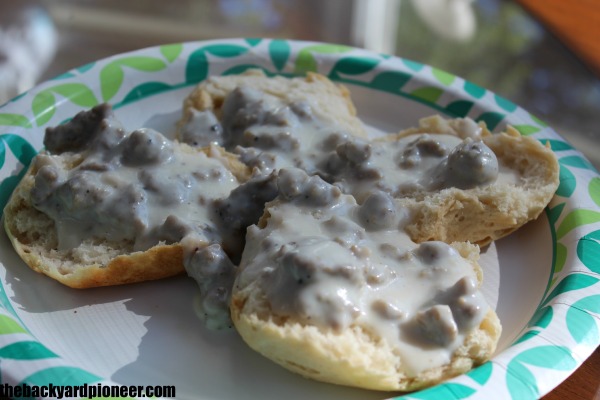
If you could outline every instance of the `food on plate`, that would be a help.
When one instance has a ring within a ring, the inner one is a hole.
[[[469,118],[446,120],[436,116],[421,120],[419,127],[373,139],[337,120],[347,120],[348,113],[328,112],[336,120],[322,119],[313,103],[307,102],[299,114],[289,93],[290,80],[268,78],[257,71],[240,76],[214,77],[199,85],[185,102],[184,116],[179,124],[179,138],[203,145],[215,140],[260,175],[277,173],[277,199],[268,203],[260,223],[249,226],[230,306],[235,326],[249,346],[289,369],[317,380],[381,390],[412,390],[455,376],[492,357],[501,329],[497,316],[480,298],[481,270],[477,264],[478,248],[465,242],[486,245],[536,218],[550,201],[558,185],[558,165],[551,150],[535,140],[519,136],[514,129],[495,135]],[[414,275],[401,275],[421,261],[423,251],[453,255],[440,261],[418,264]],[[428,273],[432,283],[416,295],[407,289]],[[384,286],[399,303],[379,298]],[[444,275],[447,265],[456,265],[457,275]]]
[[[46,149],[35,157],[27,173],[13,194],[4,211],[5,228],[17,252],[30,267],[72,287],[82,288],[120,284],[163,278],[184,272],[181,239],[192,234],[199,243],[219,242],[218,216],[210,207],[212,200],[226,198],[247,172],[246,167],[216,147],[194,149],[184,144],[170,141],[157,131],[144,128],[128,133],[115,118],[110,107],[104,104],[75,116],[70,122],[47,130],[44,143]]]
[[[405,228],[412,239],[419,242],[434,239],[448,242],[459,241],[468,241],[484,246],[513,232],[528,222],[537,218],[552,199],[559,185],[559,165],[555,155],[549,147],[530,137],[521,136],[517,130],[509,125],[503,133],[491,134],[482,123],[475,125],[471,119],[460,119],[446,120],[437,116],[421,119],[418,127],[384,139],[387,143],[390,139],[395,142],[408,141],[418,135],[417,141],[422,140],[424,134],[429,135],[429,140],[440,141],[456,136],[464,139],[453,148],[449,146],[445,151],[448,157],[432,168],[429,176],[424,179],[430,186],[429,190],[417,186],[402,202],[414,211],[413,223]],[[496,175],[494,180],[485,181],[492,175]]]
[[[199,314],[209,328],[224,329],[234,323],[244,340],[253,348],[288,369],[317,380],[378,390],[415,390],[464,372],[492,357],[501,331],[500,321],[479,290],[484,275],[478,263],[479,247],[506,235],[539,216],[558,186],[558,164],[551,150],[534,139],[520,136],[511,126],[496,135],[467,117],[447,120],[435,115],[421,120],[418,127],[372,138],[357,115],[348,90],[315,73],[293,78],[271,77],[252,69],[242,74],[209,78],[197,86],[185,100],[174,141],[149,127],[126,132],[106,103],[76,115],[69,123],[46,130],[45,150],[37,156],[5,208],[5,228],[17,252],[30,267],[74,288],[81,288],[138,282],[186,273],[199,283]]]
[[[524,137],[511,127],[498,134],[491,134],[482,123],[478,124],[467,118],[446,120],[438,116],[421,119],[418,127],[365,142],[359,139],[347,139],[331,152],[321,176],[339,186],[346,193],[351,193],[360,203],[375,190],[385,191],[413,211],[413,220],[406,228],[412,239],[419,242],[427,240],[458,241],[469,241],[483,246],[512,232],[529,221],[537,218],[552,198],[558,186],[559,170],[554,153],[535,139]]]
[[[363,123],[358,119],[347,89],[334,84],[322,75],[310,73],[305,77],[288,78],[280,77],[267,77],[261,70],[251,70],[243,74],[210,78],[198,85],[186,99],[182,118],[178,124],[177,139],[194,146],[204,146],[210,143],[219,144],[229,151],[239,155],[241,161],[264,174],[283,167],[299,167],[310,173],[316,173],[323,153],[334,147],[338,141],[348,137],[367,137]]]
[[[384,190],[413,210],[415,222],[406,227],[413,240],[468,241],[482,245],[504,236],[538,216],[551,199],[558,185],[559,168],[552,151],[534,139],[522,136],[510,126],[501,134],[491,134],[483,123],[476,123],[467,117],[447,120],[437,116],[422,119],[418,127],[377,138],[367,137],[346,89],[335,85],[321,75],[311,73],[305,78],[268,77],[260,71],[251,70],[242,75],[213,77],[198,85],[185,100],[183,116],[179,123],[178,138],[194,145],[205,145],[214,142],[239,155],[242,162],[264,175],[280,168],[300,168],[340,187],[344,193],[352,194],[360,204],[375,190]]]
[[[448,244],[437,241],[415,244],[404,231],[404,226],[411,221],[407,210],[397,206],[390,194],[375,190],[362,204],[316,176],[310,177],[300,170],[281,170],[277,180],[280,195],[267,205],[263,219],[248,229],[247,240],[233,291],[231,307],[234,324],[244,340],[255,350],[290,370],[321,381],[378,390],[415,390],[462,373],[492,357],[501,331],[500,322],[479,291],[483,272],[477,263],[479,248],[467,243]]]

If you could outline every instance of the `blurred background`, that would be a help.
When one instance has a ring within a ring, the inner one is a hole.
[[[574,3],[587,7],[598,0],[578,0],[565,8],[564,1],[450,0],[177,0],[168,2],[161,0],[68,0],[2,1],[0,5],[0,104],[40,82],[73,68],[113,54],[166,43],[225,37],[276,37],[322,41],[358,46],[422,62],[453,73],[491,90],[513,101],[547,122],[576,147],[584,152],[596,167],[600,167],[600,130],[598,126],[600,107],[600,62],[594,58],[600,54],[600,38],[600,9],[597,5],[584,10],[587,20],[569,14]],[[570,19],[572,24],[582,29],[577,31],[561,26]],[[597,31],[585,31],[588,26]]]

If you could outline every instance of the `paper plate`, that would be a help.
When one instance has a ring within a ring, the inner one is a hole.
[[[315,70],[349,87],[360,116],[375,131],[391,132],[416,125],[419,118],[436,113],[449,117],[468,117],[485,122],[496,132],[509,123],[522,133],[550,145],[559,159],[561,184],[542,217],[483,250],[484,294],[497,311],[504,329],[495,358],[466,374],[429,389],[405,395],[409,399],[532,399],[543,395],[565,380],[599,345],[600,282],[600,177],[589,162],[546,124],[513,103],[485,89],[439,69],[399,58],[333,44],[267,39],[232,39],[168,45],[122,54],[77,68],[42,84],[0,108],[0,203],[3,207],[33,156],[41,147],[45,127],[62,123],[79,111],[109,101],[128,129],[147,126],[172,134],[184,98],[197,83],[212,75],[237,74],[249,68],[260,68],[271,74],[291,76]],[[79,290],[70,289],[30,270],[16,255],[5,234],[0,235],[0,383],[38,388],[50,384],[73,388],[88,384],[88,389],[102,384],[152,386],[157,397],[173,395],[169,387],[175,387],[177,399],[263,399],[267,398],[306,399],[383,399],[399,395],[346,388],[310,381],[286,371],[248,349],[235,332],[221,333],[206,331],[194,314],[195,283],[186,277],[119,287]]]

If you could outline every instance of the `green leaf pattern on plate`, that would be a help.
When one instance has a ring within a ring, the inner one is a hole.
[[[208,54],[218,58],[233,58],[244,54],[248,51],[248,47],[244,46],[228,44],[212,44],[200,48],[194,51],[189,57],[186,64],[185,75],[185,83],[190,84],[196,84],[207,78],[209,73],[209,61]]]
[[[53,385],[70,386],[79,386],[85,384],[92,384],[100,381],[103,379],[96,375],[75,367],[61,366],[57,366],[44,369],[30,375],[24,379],[20,384],[27,384],[33,386],[38,386],[49,385],[51,382]]]
[[[93,68],[96,64],[95,62],[92,62],[76,68],[77,69],[74,69],[80,73],[84,73],[88,71]]]
[[[166,58],[168,62],[172,63],[181,53],[183,49],[183,45],[181,44],[170,44],[172,45],[168,45],[160,46],[160,51],[162,55]]]
[[[588,190],[590,197],[594,202],[594,203],[600,207],[600,177],[595,177],[590,180],[590,182],[588,185]]]
[[[9,126],[16,126],[28,128],[32,126],[30,122],[29,119],[22,115],[18,114],[12,114],[4,113],[0,115],[0,125]]]
[[[577,244],[577,255],[581,262],[592,272],[600,274],[600,230],[596,230],[582,237]]]
[[[231,58],[239,56],[244,54],[250,49],[246,46],[237,45],[229,44],[218,44],[214,45],[210,45],[203,48],[203,50],[212,55],[217,57],[224,58]]]
[[[567,258],[567,247],[563,244],[557,241],[556,246],[556,254],[554,266],[554,273],[560,273],[563,269],[565,265]]]
[[[488,128],[491,130],[495,129],[498,124],[504,119],[506,115],[500,112],[485,112],[475,119],[479,122],[480,121],[481,121],[485,122]]]
[[[185,79],[186,83],[191,84],[197,83],[207,78],[208,74],[208,60],[205,51],[201,48],[194,51],[189,57],[187,61],[185,75]]]
[[[493,366],[493,362],[486,362],[485,364],[481,365],[470,371],[467,375],[468,376],[480,385],[483,385],[488,382],[492,374]]]
[[[100,72],[100,78],[102,95],[103,101],[108,102],[113,98],[120,88],[123,82],[126,68],[147,72],[155,72],[166,68],[166,64],[163,60],[153,57],[133,56],[118,59],[104,66]]]
[[[137,86],[130,91],[119,104],[119,106],[134,102],[140,99],[169,90],[172,88],[170,85],[160,82],[148,82]]]
[[[599,211],[584,209],[577,209],[569,213],[568,213],[560,224],[557,231],[557,239],[560,239],[566,235],[574,229],[581,226],[591,224],[600,221],[600,213]]]
[[[301,49],[298,53],[295,63],[294,73],[301,76],[307,72],[317,72],[318,70],[317,55],[322,54],[333,54],[346,53],[352,50],[352,48],[347,46],[328,44],[318,44],[316,45],[308,46]]]
[[[538,118],[532,114],[529,114],[530,118],[536,123],[542,127],[547,127],[548,125],[543,121]]]
[[[7,315],[0,314],[0,335],[4,335],[18,333],[27,333],[27,331],[20,323],[16,321],[11,317]]]
[[[41,126],[49,122],[56,110],[56,95],[60,95],[67,100],[83,108],[89,108],[98,104],[97,98],[89,87],[81,83],[65,83],[45,89],[36,94],[32,101],[31,107],[35,117],[37,125]]]
[[[465,399],[475,394],[478,388],[486,384],[492,375],[493,365],[490,361],[473,369],[466,374],[477,386],[473,387],[460,383],[448,382],[414,393],[403,396],[398,398],[407,399],[431,400],[442,399],[452,399],[456,400],[461,399]]]
[[[504,110],[508,112],[512,112],[516,110],[517,109],[517,105],[506,99],[500,96],[494,94],[494,98],[497,104]]]
[[[481,98],[485,95],[486,91],[487,90],[475,84],[468,81],[465,81],[463,87],[466,92],[467,93],[471,96],[477,99]]]
[[[597,283],[600,279],[594,276],[586,274],[580,273],[572,273],[559,282],[557,286],[553,289],[549,296],[545,299],[542,305],[546,305],[557,296],[576,290],[582,289],[593,285]]]
[[[571,196],[574,192],[576,187],[577,182],[575,176],[568,168],[563,165],[560,165],[559,176],[559,186],[556,192],[557,195],[567,198]]]
[[[514,345],[519,344],[528,340],[534,338],[539,335],[541,331],[536,329],[532,330],[527,331],[512,344]]]
[[[444,92],[441,88],[435,87],[423,87],[413,90],[411,93],[412,96],[428,103],[435,103],[440,97]]]
[[[436,68],[432,68],[432,73],[436,80],[437,79],[442,85],[446,86],[450,86],[455,80],[456,76],[452,74],[442,70]]]
[[[424,64],[410,60],[406,59],[402,59],[402,63],[407,67],[414,72],[418,72],[424,68]]]
[[[245,40],[249,45],[253,47],[261,43],[262,39],[263,38],[246,38]]]
[[[560,164],[569,166],[581,169],[585,169],[595,171],[595,169],[592,164],[583,157],[584,156],[575,155],[571,156],[564,157],[559,159]]]
[[[240,64],[242,65],[237,65],[226,70],[222,72],[222,76],[229,75],[237,75],[245,72],[249,70],[250,69],[257,69],[261,70],[268,76],[272,76],[276,75],[272,72],[260,66],[252,64]]]
[[[466,117],[475,104],[471,101],[465,100],[456,100],[446,106],[446,110],[448,114],[454,117]]]
[[[600,341],[597,322],[600,272],[600,210],[592,207],[577,208],[571,199],[585,197],[600,208],[600,177],[582,178],[582,172],[595,175],[596,169],[570,145],[552,132],[543,121],[521,109],[513,103],[455,75],[412,61],[363,51],[340,45],[291,41],[280,39],[230,39],[214,41],[167,45],[126,54],[82,66],[15,99],[0,109],[0,199],[3,205],[24,172],[24,167],[15,175],[15,166],[8,163],[7,150],[26,167],[36,151],[24,135],[56,123],[53,118],[58,108],[66,104],[84,109],[109,100],[116,109],[160,93],[194,85],[215,73],[232,74],[259,67],[269,74],[302,75],[309,71],[320,72],[335,81],[358,85],[410,99],[451,117],[469,116],[495,129],[508,120],[523,136],[533,136],[560,154],[560,185],[557,191],[560,202],[549,207],[546,213],[553,236],[554,260],[546,295],[524,333],[515,343],[520,352],[503,361],[507,371],[489,362],[469,372],[466,378],[452,380],[424,391],[408,394],[402,398],[427,399],[440,398],[459,399],[471,397],[482,390],[493,395],[499,383],[492,375],[504,377],[505,388],[513,399],[534,398],[540,394],[537,368],[565,371],[574,369],[577,365],[568,347],[547,345],[541,338],[546,330],[567,329],[571,340],[582,345],[595,346]],[[32,364],[31,373],[22,381],[27,384],[71,384],[98,382],[101,377],[65,364],[44,367],[44,359],[60,363],[62,359],[33,338],[19,321],[4,288],[0,287],[0,381],[5,382],[7,372],[2,366],[2,361],[23,357],[20,362]],[[179,62],[183,65],[181,76],[174,79],[165,71]],[[565,299],[573,302],[564,315],[555,311],[556,301],[565,304]],[[570,270],[572,260],[579,261],[584,272]],[[63,121],[69,116],[61,115],[59,119]]]
[[[459,383],[444,383],[409,395],[407,395],[402,398],[409,399],[427,400],[444,399],[464,399],[469,397],[475,393],[476,389],[470,387]]]
[[[463,118],[467,116],[473,107],[474,103],[468,100],[456,100],[446,106],[446,113],[453,117],[459,117]]]
[[[551,208],[549,207],[546,209],[549,220],[550,225],[553,226],[555,225],[564,209],[567,202],[563,202]]]
[[[290,56],[291,49],[288,41],[282,40],[272,40],[269,45],[269,53],[271,60],[273,64],[277,70],[283,70]]]
[[[444,383],[422,391],[405,395],[397,398],[408,399],[430,400],[441,399],[466,399],[476,393],[479,388],[487,383],[492,375],[493,366],[492,362],[488,362],[473,369],[466,374],[472,381],[476,385],[470,386],[462,383],[450,382]]]
[[[370,83],[369,86],[377,90],[386,91],[384,92],[400,94],[402,89],[407,82],[411,79],[411,75],[401,71],[384,71],[375,76]]]
[[[0,348],[0,358],[21,360],[26,359],[37,359],[54,358],[58,356],[37,341],[23,341],[15,343]]]
[[[551,322],[554,316],[554,312],[552,308],[548,306],[542,308],[537,310],[532,319],[533,324],[531,325],[540,328],[546,328]]]
[[[518,130],[520,134],[524,136],[528,136],[538,132],[541,130],[541,127],[534,126],[532,125],[523,124],[521,125],[513,125],[514,128]]]
[[[31,160],[36,154],[36,152],[30,144],[22,137],[15,134],[9,134],[0,134],[0,143],[6,145],[6,147],[0,146],[0,158],[3,162],[0,162],[0,168],[3,166],[5,155],[6,148],[7,146],[13,154],[18,160],[22,164],[25,166],[28,166]]]
[[[534,375],[520,362],[511,361],[508,365],[508,368],[506,372],[506,385],[510,394],[511,399],[515,400],[530,399],[538,398],[538,391]]]
[[[542,139],[542,143],[547,143],[549,144],[551,149],[556,152],[561,151],[570,150],[574,150],[574,148],[568,143],[563,141],[557,140],[544,139],[543,141]]]
[[[0,134],[0,171],[5,164],[7,148],[11,152],[22,165],[21,170],[16,175],[11,173],[0,182],[0,216],[2,215],[4,207],[8,201],[9,197],[16,186],[26,172],[26,170],[36,153],[33,147],[23,137],[13,134],[7,133],[9,134]]]
[[[338,80],[343,79],[343,75],[358,75],[366,73],[374,69],[378,65],[380,61],[379,59],[363,57],[344,57],[335,63],[328,77],[333,80]]]
[[[515,400],[530,399],[536,399],[539,395],[539,391],[536,377],[527,367],[527,365],[549,369],[560,370],[570,370],[577,365],[568,348],[560,346],[541,346],[528,349],[520,353],[507,364],[506,382],[511,398]]]
[[[579,300],[573,303],[572,307],[568,310],[566,315],[567,327],[572,337],[578,344],[582,343],[591,346],[596,346],[600,338],[596,319],[590,313],[600,315],[600,295],[592,295]]]

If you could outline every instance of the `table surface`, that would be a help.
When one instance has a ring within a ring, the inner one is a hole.
[[[563,0],[525,1],[479,0],[473,3],[471,11],[476,27],[471,33],[460,24],[445,38],[417,17],[413,1],[385,0],[398,14],[392,37],[385,37],[387,52],[444,69],[504,96],[546,121],[577,148],[582,150],[595,166],[600,168],[600,131],[597,114],[600,107],[600,4],[597,0],[579,0],[571,3]],[[358,45],[364,45],[351,22],[352,15],[345,0],[330,0],[323,4],[319,0],[246,2],[260,5],[260,15],[251,9],[241,11],[226,8],[227,1],[204,1],[182,0],[179,8],[167,7],[162,0],[132,1],[106,0],[102,2],[69,0],[2,2],[0,13],[22,5],[42,7],[54,21],[59,38],[54,59],[37,78],[44,80],[70,69],[113,54],[164,43],[232,36],[241,37],[275,36]],[[546,396],[545,400],[571,399],[600,400],[600,349],[596,352],[569,378]],[[147,31],[148,22],[155,28]]]
[[[561,0],[546,0],[542,2],[535,0],[519,0],[520,4],[540,21],[544,24],[546,28],[561,40],[596,74],[600,74],[600,27],[600,3],[596,0],[581,0],[568,2]]]

